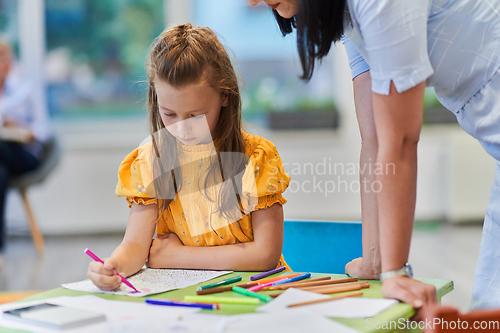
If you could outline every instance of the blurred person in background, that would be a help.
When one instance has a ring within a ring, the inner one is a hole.
[[[355,106],[362,140],[360,163],[363,169],[374,161],[383,166],[394,165],[396,172],[389,174],[361,174],[360,182],[380,182],[381,192],[361,190],[363,233],[363,257],[346,264],[346,273],[362,279],[383,279],[382,293],[386,297],[399,299],[418,308],[425,304],[436,302],[435,288],[412,278],[411,268],[407,262],[409,253],[416,201],[417,149],[422,123],[424,86],[433,87],[440,102],[456,115],[458,122],[465,131],[475,138],[496,161],[497,167],[484,222],[483,233],[476,270],[471,303],[471,307],[500,307],[500,188],[500,0],[263,0],[272,9],[281,31],[285,35],[296,29],[298,51],[303,71],[302,79],[310,80],[316,63],[329,53],[332,43],[342,39],[347,52],[352,73]],[[252,7],[262,0],[247,0]]]
[[[5,220],[6,196],[9,184],[11,178],[36,169],[39,165],[44,143],[51,137],[51,132],[45,106],[36,101],[33,95],[33,83],[29,78],[29,73],[22,73],[15,63],[11,44],[8,38],[0,35],[0,159],[0,268],[2,264],[2,254],[5,244]]]

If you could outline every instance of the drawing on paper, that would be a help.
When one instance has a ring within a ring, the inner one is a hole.
[[[144,268],[134,275],[126,278],[136,289],[140,291],[139,293],[134,292],[133,289],[122,283],[118,289],[114,291],[103,291],[96,287],[90,280],[86,280],[74,283],[62,284],[62,287],[73,290],[97,293],[103,293],[119,295],[125,295],[135,297],[140,297],[192,286],[232,272],[232,271],[189,270],[173,269],[158,269]]]

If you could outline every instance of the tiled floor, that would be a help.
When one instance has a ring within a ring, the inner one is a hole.
[[[121,241],[122,235],[118,234],[104,235],[58,236],[46,237],[46,252],[44,258],[39,258],[29,236],[17,236],[9,237],[4,256],[4,265],[0,272],[0,290],[45,290],[58,287],[62,283],[72,282],[85,279],[87,266],[90,260],[83,252],[87,247],[101,257],[107,257]],[[467,309],[472,288],[475,266],[481,235],[481,225],[456,226],[437,224],[417,224],[414,233],[410,261],[417,277],[440,278],[452,279],[455,283],[455,290],[443,299],[443,303],[449,303],[459,307],[463,310]]]
[[[108,257],[115,247],[119,245],[123,235],[113,234],[107,235],[57,236],[45,237],[45,254],[43,258],[39,258],[31,238],[18,236],[8,237],[6,248],[3,255],[4,263],[0,271],[0,290],[45,290],[59,287],[61,283],[78,281],[86,278],[87,265],[91,259],[83,252],[87,247],[101,257]]]
[[[412,244],[409,261],[412,265],[416,277],[448,279],[454,280],[455,290],[443,298],[442,302],[455,305],[464,311],[468,309],[474,278],[474,273],[481,239],[482,229],[482,224],[467,225],[431,224],[429,225],[417,225],[414,231]]]

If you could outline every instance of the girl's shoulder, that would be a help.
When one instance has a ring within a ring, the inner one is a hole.
[[[274,144],[270,141],[262,137],[245,132],[242,132],[242,136],[245,143],[245,152],[248,156],[252,156],[263,153],[273,155],[277,153],[277,150]]]
[[[148,187],[152,184],[154,179],[151,166],[152,144],[150,143],[145,143],[128,154],[121,163],[118,172],[118,183],[115,190],[115,194],[118,196],[133,197],[148,197],[147,192]]]

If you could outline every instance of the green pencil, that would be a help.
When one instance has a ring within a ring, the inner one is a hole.
[[[241,276],[237,276],[228,279],[213,283],[208,285],[202,286],[197,288],[198,291],[216,287],[241,281],[242,279],[242,277]]]
[[[209,296],[201,296],[187,295],[183,297],[185,301],[195,302],[212,303],[227,303],[231,304],[250,305],[259,305],[259,300],[254,298],[238,297],[231,297]]]
[[[233,291],[246,296],[258,298],[259,299],[266,303],[272,300],[273,298],[269,296],[259,294],[255,292],[247,290],[247,289],[241,287],[235,286],[233,286],[232,289]]]

